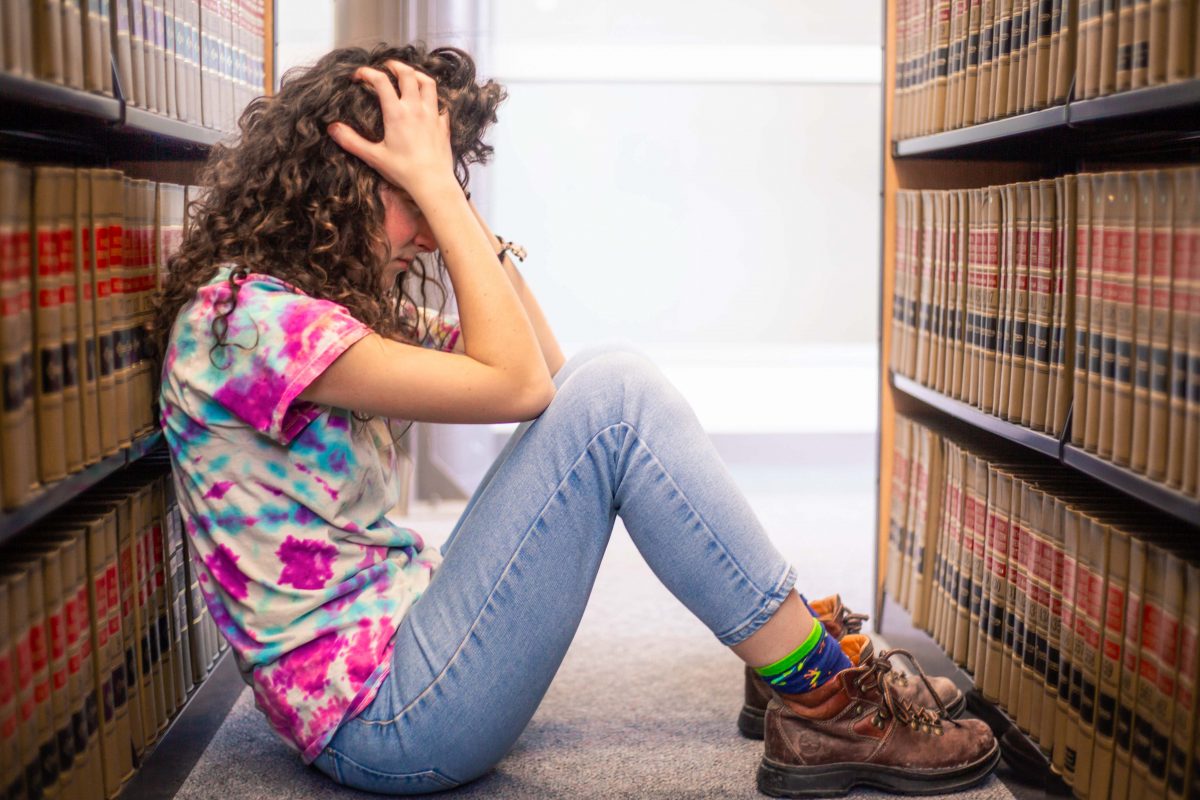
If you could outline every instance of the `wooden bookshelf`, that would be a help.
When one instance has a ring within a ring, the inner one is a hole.
[[[1131,503],[1165,512],[1178,523],[1178,534],[1200,538],[1200,502],[1070,445],[1070,417],[1061,439],[1004,420],[890,371],[892,332],[891,317],[896,265],[896,194],[902,190],[969,188],[1089,171],[1106,162],[1160,163],[1197,160],[1200,137],[1200,79],[1144,88],[1083,101],[1069,100],[1064,104],[949,131],[894,141],[892,134],[895,111],[897,4],[884,2],[882,213],[880,294],[880,380],[875,611],[879,631],[891,643],[915,651],[929,672],[951,676],[965,692],[973,687],[972,677],[946,657],[932,637],[913,625],[911,616],[885,592],[896,410],[992,440],[1036,454],[1047,464],[1095,479],[1098,493],[1110,489],[1124,493]],[[1035,743],[1017,728],[1003,711],[974,692],[968,695],[971,710],[990,723],[1017,772],[1048,792],[1060,793],[1065,787]]]
[[[5,109],[0,124],[0,159],[31,164],[59,164],[82,167],[114,166],[134,177],[177,183],[190,183],[213,145],[232,136],[230,132],[210,129],[135,107],[123,98],[113,62],[114,88],[112,97],[0,71],[0,101]],[[224,720],[234,702],[245,687],[227,646],[223,647],[154,743],[145,751],[132,778],[119,791],[122,798],[172,797]],[[36,491],[18,507],[0,511],[0,549],[18,537],[37,537],[38,523],[65,509],[103,482],[132,465],[162,458],[165,450],[163,432],[156,430],[137,436],[128,446]],[[264,7],[264,95],[273,93],[275,44],[273,0],[266,0]]]

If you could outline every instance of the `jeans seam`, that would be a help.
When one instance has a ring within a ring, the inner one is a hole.
[[[447,663],[434,679],[412,700],[407,704],[391,719],[381,720],[366,720],[359,717],[353,719],[361,724],[380,726],[394,724],[426,696],[442,679],[454,664],[489,607],[498,589],[510,573],[514,562],[522,550],[530,535],[544,516],[550,504],[598,438],[613,428],[625,425],[633,429],[628,423],[622,421],[606,426],[591,437],[582,449],[579,455],[552,491],[535,518],[522,536],[501,574],[493,586],[474,620]]]
[[[782,577],[775,585],[769,593],[764,594],[764,598],[768,601],[765,605],[727,632],[716,636],[726,646],[737,644],[749,636],[740,636],[741,632],[766,615],[767,619],[782,603],[793,587],[797,577],[794,567],[787,563]]]

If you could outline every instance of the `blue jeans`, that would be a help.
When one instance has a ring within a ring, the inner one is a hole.
[[[482,776],[509,751],[539,705],[579,625],[618,513],[641,555],[665,586],[727,646],[742,642],[768,620],[792,588],[796,574],[770,541],[686,401],[646,356],[623,348],[594,348],[568,361],[555,377],[557,396],[539,418],[520,425],[483,479],[443,549],[444,561],[424,595],[411,609],[396,632],[391,671],[372,703],[358,716],[344,722],[313,765],[341,784],[380,793],[417,794],[452,788]]]

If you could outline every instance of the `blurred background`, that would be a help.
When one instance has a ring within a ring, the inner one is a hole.
[[[600,3],[537,0],[409,2],[390,0],[290,0],[277,5],[278,72],[312,62],[334,46],[413,41],[461,46],[476,56],[481,74],[506,84],[509,95],[491,135],[495,161],[472,174],[472,194],[495,231],[526,246],[530,257],[520,266],[568,355],[602,342],[630,342],[650,355],[688,398],[772,537],[801,570],[800,586],[813,597],[839,590],[855,608],[870,608],[874,526],[879,278],[881,4],[774,1],[731,6],[714,0],[616,0]],[[417,426],[408,436],[416,465],[406,519],[434,538],[446,531],[515,426]]]

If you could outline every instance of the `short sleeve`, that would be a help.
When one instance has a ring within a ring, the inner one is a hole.
[[[347,310],[337,303],[304,295],[280,281],[259,279],[253,273],[239,285],[235,310],[228,316],[227,345],[213,351],[208,359],[209,346],[197,348],[205,357],[187,377],[187,382],[213,398],[217,403],[255,429],[285,446],[324,410],[319,405],[295,400],[343,352],[370,332],[370,328],[351,316]],[[224,283],[203,288],[196,309],[210,311],[197,320],[201,341],[211,324],[212,312],[229,293]]]

